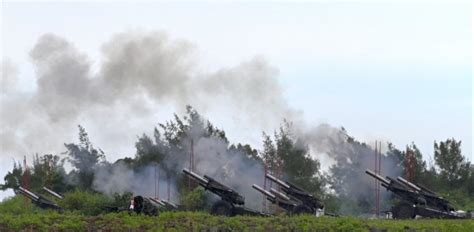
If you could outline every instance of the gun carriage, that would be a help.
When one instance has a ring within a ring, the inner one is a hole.
[[[270,191],[265,190],[257,185],[251,186],[258,191],[266,196],[267,200],[277,205],[285,210],[291,214],[317,214],[317,212],[324,209],[324,205],[322,201],[316,197],[297,186],[291,183],[277,178],[267,173],[266,177],[280,186],[281,192],[274,188],[271,188]]]
[[[198,175],[198,174],[187,169],[183,169],[184,173],[195,181],[206,190],[213,193],[221,198],[221,199],[213,204],[211,208],[211,214],[216,215],[230,216],[241,215],[247,215],[266,216],[266,214],[244,207],[245,198],[237,192],[229,187],[224,185],[212,178],[206,175],[202,176]]]
[[[54,202],[51,200],[39,194],[34,193],[20,186],[16,191],[17,193],[21,194],[30,199],[32,203],[33,203],[37,206],[43,209],[50,209],[55,210],[61,212],[64,210]]]
[[[395,179],[388,176],[385,178],[369,170],[364,171],[372,177],[380,181],[380,184],[389,191],[395,194],[401,201],[392,207],[391,210],[393,218],[398,219],[407,219],[414,218],[418,215],[423,217],[432,218],[460,219],[461,218],[470,218],[469,214],[457,212],[451,203],[446,199],[438,195],[433,191],[422,185],[413,183],[401,177]]]

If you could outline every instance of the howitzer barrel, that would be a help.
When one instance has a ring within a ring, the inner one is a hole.
[[[24,194],[25,195],[35,201],[37,201],[41,198],[40,197],[26,189],[22,187],[19,187],[20,193]]]
[[[430,189],[426,187],[425,186],[418,183],[417,184],[418,188],[419,187],[424,191],[431,194],[436,195],[437,195],[437,193]]]
[[[288,184],[281,180],[269,174],[266,174],[266,177],[278,184],[283,187],[288,189],[291,187]]]
[[[223,201],[227,201],[233,204],[242,205],[244,204],[244,199],[246,199],[237,192],[231,188],[221,183],[206,175],[202,177],[199,175],[187,169],[183,169],[183,172],[193,178],[199,181],[199,184],[205,188],[205,190],[209,191],[221,197]]]
[[[252,184],[252,187],[261,193],[268,197],[272,199],[276,199],[276,196],[269,192],[259,186],[254,184],[253,186]]]
[[[390,185],[390,181],[383,177],[375,173],[368,169],[364,172],[367,174],[382,182],[382,183],[386,185]]]
[[[149,200],[154,203],[158,205],[165,206],[166,206],[161,200],[150,197],[148,197]]]
[[[172,203],[165,200],[161,200],[164,204],[170,207],[177,209],[178,207],[178,206]]]
[[[52,209],[60,211],[62,211],[62,208],[52,201],[40,195],[38,195],[22,187],[19,187],[19,192],[27,197],[36,205],[41,208],[48,209]]]
[[[62,200],[64,197],[57,193],[53,191],[46,187],[43,187],[43,191],[44,190],[50,194],[56,197],[57,198]]]
[[[166,205],[159,200],[151,197],[146,198],[153,204],[155,204],[155,206],[164,206]]]
[[[279,198],[283,199],[287,201],[291,201],[291,200],[288,196],[283,193],[282,193],[277,190],[273,188],[272,189],[271,187],[270,192]]]
[[[190,176],[198,181],[202,184],[204,185],[208,183],[208,180],[207,180],[199,175],[187,169],[183,169],[183,172],[189,176]]]
[[[397,177],[397,180],[401,182],[414,190],[417,190],[415,191],[420,192],[422,189],[412,183],[401,177]]]

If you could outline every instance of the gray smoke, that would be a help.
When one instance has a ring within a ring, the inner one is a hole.
[[[322,124],[318,126],[298,132],[300,137],[304,138],[315,157],[323,160],[329,158],[333,164],[329,168],[329,173],[332,177],[331,184],[331,188],[335,194],[342,196],[360,204],[366,204],[371,205],[374,198],[374,179],[365,173],[366,169],[374,170],[375,166],[375,151],[372,146],[355,141],[347,135],[346,131],[326,124]],[[395,177],[402,175],[402,169],[399,165],[399,160],[386,154],[382,154],[381,165],[381,175]],[[361,212],[353,212],[353,209],[346,205],[342,205],[340,211],[344,214],[353,214]],[[381,199],[384,200],[388,198],[390,194],[385,189],[381,187]]]
[[[0,84],[0,92],[3,96],[3,94],[7,94],[13,92],[16,88],[18,80],[18,68],[14,65],[12,61],[6,58],[2,58],[2,62],[0,68],[0,77],[1,75]]]
[[[76,141],[75,126],[80,124],[88,128],[93,140],[103,149],[110,159],[133,155],[132,145],[136,140],[136,135],[141,134],[157,122],[158,115],[169,107],[180,112],[184,105],[191,105],[202,113],[215,111],[229,112],[240,125],[254,125],[254,130],[274,130],[284,118],[299,122],[301,115],[289,107],[283,96],[283,88],[277,81],[278,70],[261,58],[254,58],[232,67],[226,67],[216,71],[201,71],[193,43],[181,40],[173,40],[162,32],[128,32],[115,35],[102,46],[101,61],[92,61],[70,42],[56,35],[48,34],[41,36],[29,54],[36,71],[36,90],[24,93],[15,88],[15,71],[4,64],[2,70],[1,118],[0,137],[2,153],[19,157],[37,152],[42,153],[57,153],[64,151],[63,142]],[[197,171],[201,174],[208,174],[239,190],[252,202],[262,198],[249,187],[263,178],[262,169],[256,162],[252,162],[230,152],[222,141],[212,138],[192,137],[195,141]],[[324,125],[311,129],[301,122],[299,134],[310,147],[315,158],[320,158],[320,154],[327,156],[333,162],[360,163],[359,174],[354,176],[350,186],[344,186],[345,191],[365,191],[362,186],[371,186],[371,180],[362,174],[366,163],[370,165],[371,149],[360,149],[351,145],[332,127]],[[146,181],[153,176],[148,167],[142,173],[126,172],[119,166],[98,173],[95,185],[97,189],[108,193],[140,188],[134,185],[121,185],[126,180],[141,178]],[[183,165],[180,159],[166,161],[171,165]],[[384,162],[384,170],[389,171],[392,164]],[[151,192],[148,188],[138,190],[147,194]],[[99,71],[91,71],[94,62]]]
[[[108,194],[119,193],[128,191],[147,196],[153,196],[156,187],[154,185],[156,178],[160,180],[160,186],[166,186],[170,184],[173,192],[177,193],[175,184],[178,179],[183,176],[182,172],[183,168],[190,169],[190,163],[189,163],[191,151],[194,155],[194,171],[201,175],[207,175],[237,191],[246,198],[246,205],[255,208],[260,204],[261,196],[251,188],[251,184],[260,182],[259,179],[263,179],[263,167],[261,163],[252,158],[243,151],[236,148],[232,148],[226,140],[217,136],[209,136],[203,119],[199,118],[198,120],[193,120],[190,125],[185,137],[181,138],[179,144],[171,145],[164,141],[157,139],[155,143],[162,154],[164,154],[164,159],[158,164],[151,164],[143,168],[136,169],[132,169],[121,162],[116,163],[112,165],[108,164],[97,167],[95,173],[94,188]],[[179,202],[179,196],[174,193],[171,199],[176,202]],[[155,173],[156,170],[163,170],[160,175]]]
[[[282,96],[282,89],[276,78],[278,71],[259,58],[252,59],[237,65],[212,72],[200,72],[193,45],[186,41],[170,39],[164,32],[128,32],[115,35],[102,46],[102,57],[96,73],[91,71],[92,62],[69,41],[52,34],[48,34],[41,36],[29,54],[37,74],[36,88],[33,92],[2,95],[1,101],[2,111],[1,141],[10,141],[2,145],[2,151],[14,155],[21,156],[38,152],[56,152],[61,149],[62,143],[74,140],[74,127],[79,124],[91,129],[91,133],[97,136],[94,140],[106,150],[118,148],[111,153],[124,152],[120,144],[132,144],[137,134],[141,134],[150,124],[155,123],[158,113],[167,112],[166,107],[181,111],[184,105],[191,105],[199,111],[204,112],[215,110],[227,112],[235,112],[235,119],[248,124],[257,125],[264,129],[273,128],[284,117],[290,118],[291,112]],[[13,78],[1,78],[5,82],[11,83]],[[117,158],[126,154],[112,154]]]
[[[169,188],[170,193],[169,198],[171,202],[179,202],[179,197],[177,194],[175,183],[173,179],[168,180],[163,174],[163,172],[158,165],[148,165],[137,171],[134,171],[124,164],[119,162],[112,165],[110,164],[97,168],[94,173],[94,177],[93,188],[96,190],[104,193],[110,195],[117,193],[131,192],[135,194],[150,197],[158,197],[162,199],[167,199],[168,197],[167,193]]]
[[[247,157],[239,151],[229,151],[226,143],[221,140],[213,138],[202,138],[197,141],[195,149],[196,157],[196,171],[201,174],[205,174],[234,189],[242,195],[245,196],[245,202],[248,207],[257,208],[260,204],[262,198],[259,193],[252,189],[251,184],[262,182],[264,174],[263,165]]]

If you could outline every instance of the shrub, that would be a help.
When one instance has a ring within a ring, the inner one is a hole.
[[[429,232],[434,231],[471,232],[474,227],[474,220],[443,220],[437,219],[401,220],[393,220],[375,219],[371,220],[349,217],[316,217],[309,215],[295,216],[291,217],[287,216],[260,217],[244,216],[228,217],[212,216],[207,213],[199,212],[164,212],[157,217],[125,213],[127,212],[105,214],[97,216],[87,216],[77,213],[67,212],[63,214],[50,211],[43,211],[42,213],[24,214],[15,215],[8,213],[0,215],[0,231],[309,231],[313,232],[332,231],[392,231]]]
[[[32,203],[29,199],[25,199],[25,197],[17,195],[12,197],[7,198],[0,202],[0,214],[5,214],[7,213],[16,215],[21,214],[28,214],[37,212],[41,210]]]
[[[191,210],[195,210],[204,208],[205,204],[205,193],[204,195],[205,190],[202,187],[198,187],[192,190],[193,191],[188,192],[181,197],[181,203],[186,209]]]
[[[87,215],[97,215],[105,211],[106,206],[112,205],[114,200],[102,194],[86,191],[76,189],[75,191],[69,192],[64,195],[64,199],[59,202],[59,205],[65,209],[65,210],[76,211],[82,214]]]

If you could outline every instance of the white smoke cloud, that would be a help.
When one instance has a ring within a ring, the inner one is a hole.
[[[115,35],[102,46],[102,58],[97,72],[91,72],[92,62],[69,41],[54,34],[46,34],[39,38],[29,55],[35,67],[37,87],[32,93],[3,94],[1,99],[2,113],[1,140],[3,144],[2,151],[15,156],[21,156],[37,152],[50,152],[57,153],[63,150],[62,143],[75,141],[76,125],[81,124],[95,131],[102,132],[93,134],[102,147],[113,157],[117,158],[134,151],[124,148],[105,136],[115,134],[114,138],[132,145],[136,135],[141,134],[157,122],[157,114],[163,111],[169,111],[169,107],[176,110],[182,110],[188,103],[201,112],[216,109],[236,112],[237,118],[246,122],[256,124],[277,125],[279,120],[286,115],[289,111],[276,77],[279,71],[270,66],[262,59],[252,59],[236,66],[209,73],[198,72],[200,66],[196,60],[194,46],[187,41],[170,39],[164,32],[127,32]],[[8,83],[13,82],[9,75],[5,75]],[[120,135],[128,139],[119,139]],[[106,131],[95,128],[106,128]]]
[[[259,56],[232,67],[225,67],[214,72],[204,72],[200,70],[194,45],[186,41],[170,39],[165,32],[126,32],[115,35],[102,45],[102,58],[98,65],[98,71],[92,72],[93,62],[70,42],[54,34],[46,34],[40,37],[29,54],[36,71],[36,89],[29,93],[15,92],[15,73],[12,68],[2,68],[2,83],[6,83],[0,99],[2,110],[0,137],[3,154],[19,157],[37,152],[57,154],[65,150],[63,143],[76,141],[76,125],[81,124],[90,131],[92,141],[105,150],[109,160],[125,156],[133,156],[133,144],[136,140],[136,136],[150,130],[157,121],[158,115],[169,108],[180,111],[189,104],[202,113],[213,110],[230,111],[241,125],[255,125],[255,130],[274,130],[284,117],[297,123],[298,134],[309,146],[315,158],[320,154],[329,155],[329,160],[336,161],[354,153],[341,136],[334,128],[322,126],[315,128],[308,127],[301,119],[302,113],[291,109],[283,96],[283,88],[277,80],[278,70]],[[222,182],[235,188],[253,202],[262,197],[250,187],[252,183],[258,183],[263,176],[262,168],[256,163],[244,160],[228,152],[225,144],[217,140],[196,137],[197,168],[201,173],[216,177],[223,176]],[[121,181],[130,182],[139,176],[148,182],[151,174],[148,169],[141,173],[126,172],[117,168],[97,173],[96,188],[107,193],[134,190],[150,195],[150,185],[145,189],[140,189],[141,184],[123,185]],[[222,168],[228,171],[222,174]]]
[[[3,95],[14,91],[16,87],[18,80],[18,69],[12,61],[4,57],[3,56],[2,61],[0,68],[0,75],[1,79],[0,84],[0,93]]]
[[[166,200],[168,197],[167,193],[169,188],[170,196],[170,201],[175,202],[179,202],[179,197],[176,193],[176,189],[173,179],[168,180],[159,166],[151,164],[142,168],[138,171],[134,171],[122,163],[118,163],[105,167],[97,167],[94,173],[94,177],[93,188],[106,194],[110,195],[117,193],[131,192],[135,194],[150,197],[158,197]]]
[[[335,174],[331,182],[331,187],[337,195],[346,197],[351,200],[360,204],[371,204],[374,198],[374,179],[364,173],[366,169],[375,170],[375,149],[366,144],[355,141],[351,141],[351,139],[343,129],[336,128],[327,124],[322,124],[315,127],[308,127],[296,132],[298,137],[302,138],[305,141],[312,152],[313,157],[323,160],[329,160],[330,165],[327,168],[330,174]],[[395,177],[402,175],[402,169],[399,165],[399,160],[383,153],[380,163],[381,167],[381,175]],[[357,214],[351,206],[341,205],[340,213],[345,214]],[[390,194],[381,187],[381,200],[388,199]],[[332,165],[337,165],[334,170]]]

